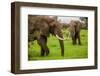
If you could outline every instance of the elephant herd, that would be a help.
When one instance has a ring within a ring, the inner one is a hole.
[[[58,22],[56,18],[47,16],[30,15],[28,15],[28,42],[32,41],[37,40],[37,42],[41,48],[41,56],[48,56],[49,54],[49,49],[47,45],[47,39],[50,35],[51,34],[56,37],[59,41],[61,50],[61,56],[64,56],[64,40],[68,39],[64,37],[62,32],[61,29],[62,29],[61,26],[62,25],[59,21]],[[77,21],[73,20],[67,25],[69,25],[68,29],[70,33],[70,37],[71,35],[73,45],[76,44],[77,44],[77,39],[78,41],[79,46],[81,44],[80,35],[81,22],[76,20]]]

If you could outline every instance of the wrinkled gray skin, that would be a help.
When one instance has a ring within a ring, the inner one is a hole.
[[[47,36],[48,38],[50,34],[54,35],[54,36],[58,35],[59,37],[63,38],[63,37],[60,27],[59,28],[60,23],[56,20],[55,19],[48,16],[39,16],[29,15],[28,18],[28,37],[29,37],[28,39],[29,43],[31,41],[37,40],[37,41],[41,48],[41,56],[45,56],[46,54],[46,57],[49,53],[49,49],[47,45]],[[60,40],[59,41],[61,49],[61,55],[64,56],[64,45],[63,40],[58,39]]]
[[[69,24],[69,28],[68,29],[70,32],[70,37],[71,35],[73,45],[76,44],[77,44],[77,41],[79,45],[81,45],[80,32],[80,28],[81,30],[82,23],[79,21],[72,20]]]

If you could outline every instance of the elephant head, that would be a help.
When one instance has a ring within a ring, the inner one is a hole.
[[[63,40],[65,40],[65,39],[62,34],[60,26],[60,23],[56,20],[55,19],[48,16],[39,16],[29,15],[28,18],[28,32],[29,38],[28,39],[29,41],[33,40],[37,40],[39,45],[41,46],[41,55],[44,56],[46,52],[46,56],[47,55],[49,54],[49,50],[47,44],[47,36],[48,38],[50,34],[55,35],[53,36],[57,37],[58,41],[59,39],[61,50],[61,55],[64,56],[64,45]]]
[[[80,21],[73,20],[69,23],[69,27],[70,35],[72,39],[73,44],[76,44],[77,38],[78,40],[78,44],[81,44],[80,35],[80,31],[82,24]]]
[[[61,26],[59,22],[58,21],[54,21],[50,23],[50,33],[56,37],[59,41],[61,49],[61,55],[64,56],[64,44],[63,40],[66,40],[66,38],[64,38],[60,27]]]

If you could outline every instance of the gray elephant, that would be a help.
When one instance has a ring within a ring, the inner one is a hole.
[[[71,35],[73,45],[78,43],[76,42],[78,42],[79,45],[81,45],[80,32],[81,27],[83,23],[77,20],[72,20],[69,24],[69,28],[68,29],[70,33],[70,37]],[[77,41],[77,40],[78,40],[79,41]]]
[[[32,41],[37,40],[37,41],[41,48],[41,56],[45,56],[46,54],[46,57],[49,53],[49,49],[47,45],[47,36],[48,38],[51,33],[53,36],[54,34],[55,38],[56,36],[59,41],[61,49],[61,55],[64,56],[64,44],[63,40],[65,40],[65,39],[62,34],[60,26],[60,24],[55,18],[47,16],[43,16],[33,15],[28,15],[28,41]]]

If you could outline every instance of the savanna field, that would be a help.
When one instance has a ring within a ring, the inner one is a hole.
[[[72,42],[71,38],[67,40],[64,41],[64,57],[61,56],[61,50],[60,46],[59,41],[55,36],[50,35],[50,37],[48,37],[48,42],[47,42],[49,50],[50,50],[50,54],[47,56],[42,57],[40,56],[41,52],[40,50],[41,50],[39,45],[38,45],[36,40],[34,41],[32,41],[29,43],[30,47],[28,49],[28,60],[49,60],[64,59],[74,59],[87,58],[88,56],[88,30],[86,30],[82,29],[80,33],[81,41],[82,45],[78,45],[77,43],[77,45],[73,45]]]

